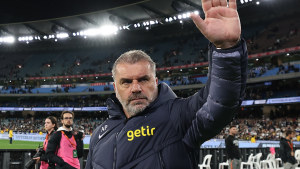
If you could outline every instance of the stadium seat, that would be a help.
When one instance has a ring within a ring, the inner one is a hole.
[[[274,169],[276,168],[275,155],[276,154],[273,154],[269,153],[266,159],[266,160],[261,161],[260,163],[261,169]]]
[[[260,160],[262,156],[262,153],[260,153],[256,154],[253,158],[253,164],[255,169],[261,169],[260,164]]]
[[[207,169],[211,169],[210,165],[212,156],[213,155],[209,154],[205,156],[203,162],[203,163],[198,165],[200,169],[207,168]]]
[[[299,166],[300,162],[300,149],[299,149],[295,151],[295,157],[298,163]]]
[[[219,163],[219,169],[224,169],[224,165],[225,166],[229,167],[229,160],[228,160],[225,162]]]
[[[243,167],[246,166],[250,166],[250,169],[253,169],[253,165],[255,165],[253,163],[254,159],[253,154],[250,154],[248,158],[248,161],[246,162],[241,162],[241,169],[245,168]]]

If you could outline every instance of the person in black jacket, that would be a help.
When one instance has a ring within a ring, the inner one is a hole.
[[[45,140],[43,144],[43,150],[46,151],[48,143],[50,139],[53,134],[57,129],[58,127],[57,123],[57,119],[55,117],[51,116],[50,116],[45,119],[45,129],[47,132],[47,134]],[[40,169],[54,169],[55,167],[54,163],[48,163],[48,160],[46,156],[45,151],[40,157],[32,158],[38,163],[40,160],[41,162],[41,164]]]
[[[89,152],[85,169],[194,169],[198,168],[200,145],[220,132],[232,119],[240,105],[244,96],[247,74],[247,51],[245,41],[240,38],[241,28],[235,0],[217,0],[202,0],[202,7],[207,17],[203,20],[197,15],[191,15],[194,22],[205,37],[210,41],[209,48],[209,70],[207,84],[195,94],[187,98],[178,98],[166,83],[159,84],[156,75],[156,67],[151,57],[141,50],[134,50],[123,53],[115,62],[112,71],[115,94],[107,100],[109,118],[94,130],[90,141]]]
[[[227,159],[229,160],[229,164],[231,169],[238,169],[240,168],[241,160],[241,155],[240,153],[238,139],[236,137],[237,132],[238,134],[238,130],[236,126],[235,125],[231,125],[229,131],[229,135],[225,140],[226,149],[227,155]]]
[[[295,136],[295,131],[293,131],[289,129],[289,130],[286,131],[286,138],[281,138],[280,143],[280,157],[282,160],[284,164],[284,169],[295,169],[297,165],[297,162],[294,155],[294,147],[292,141],[292,140]]]
[[[53,135],[49,141],[48,144],[46,151],[46,155],[49,161],[50,162],[55,163],[56,167],[56,169],[80,169],[80,164],[78,159],[77,146],[80,145],[76,142],[72,129],[73,121],[74,117],[74,113],[69,111],[63,111],[61,115],[61,121],[63,125],[62,127],[58,128],[58,129]]]

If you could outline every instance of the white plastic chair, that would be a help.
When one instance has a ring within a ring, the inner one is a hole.
[[[219,169],[224,169],[225,166],[229,167],[229,160],[228,160],[225,162],[219,163]]]
[[[295,151],[295,157],[299,165],[300,163],[300,149],[299,149]]]
[[[281,169],[284,167],[280,167],[284,165],[283,164],[281,158],[276,158],[275,161],[276,165],[276,169]]]
[[[205,167],[205,168],[210,169],[211,169],[210,165],[212,156],[213,155],[209,154],[205,156],[202,164],[198,164],[199,168],[202,169]]]
[[[262,156],[262,153],[260,153],[256,154],[253,158],[253,162],[254,168],[259,169],[261,169],[260,164],[260,160]]]
[[[267,160],[262,160],[260,163],[261,169],[276,169],[275,154],[274,155],[270,153],[269,153],[266,159]]]
[[[250,169],[253,169],[253,154],[250,154],[248,158],[248,161],[246,162],[241,162],[241,164],[240,169],[243,169],[245,165],[246,166],[250,166]]]

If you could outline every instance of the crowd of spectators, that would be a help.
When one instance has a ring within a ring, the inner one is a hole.
[[[280,140],[280,138],[285,136],[284,134],[287,129],[291,129],[297,132],[297,136],[298,135],[300,134],[300,119],[294,118],[290,118],[282,117],[284,118],[279,118],[271,120],[269,118],[257,119],[253,119],[249,118],[245,119],[235,119],[232,123],[232,124],[236,124],[238,127],[238,133],[237,138],[241,140],[251,140],[251,138],[255,138],[255,140]],[[229,127],[226,127],[215,138],[219,139],[223,139],[227,137],[228,133]]]
[[[2,132],[6,132],[11,129],[12,130],[16,133],[23,134],[39,133],[41,132],[45,133],[44,125],[44,121],[47,116],[52,115],[56,116],[59,122],[58,123],[59,126],[62,126],[60,121],[59,118],[59,113],[51,113],[47,112],[47,113],[38,112],[38,113],[43,114],[44,117],[39,117],[42,115],[38,115],[35,117],[26,117],[26,118],[18,116],[17,118],[0,118],[0,128]],[[93,130],[103,122],[108,116],[107,117],[107,112],[75,112],[75,117],[73,126],[74,130],[83,129],[86,135],[87,134],[92,134]],[[83,113],[88,114],[90,115],[85,115],[85,117],[82,116]],[[77,115],[80,114],[82,115]]]
[[[296,131],[299,136],[300,132],[300,118],[294,117],[284,117],[276,118],[272,120],[270,118],[261,118],[237,118],[230,123],[238,125],[239,132],[237,137],[241,140],[251,140],[253,137],[257,140],[280,140],[281,137],[284,137],[284,134],[287,129],[291,129]],[[29,118],[0,118],[0,127],[2,132],[6,132],[11,128],[15,133],[24,134],[37,133],[44,132],[44,118],[36,118],[33,117]],[[84,117],[77,117],[75,112],[75,118],[73,127],[76,130],[83,127],[85,134],[92,134],[94,129],[102,123],[107,117],[107,112],[100,112],[98,116],[86,118]],[[219,139],[223,139],[228,136],[228,131],[229,127],[227,126],[216,136],[214,138]]]

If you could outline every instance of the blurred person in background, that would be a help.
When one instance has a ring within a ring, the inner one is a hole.
[[[9,131],[9,143],[12,144],[13,136],[13,130],[11,128]]]
[[[236,126],[237,125],[231,125],[229,131],[229,135],[225,140],[226,150],[227,154],[227,158],[229,162],[230,168],[233,169],[240,169],[241,161],[241,156],[239,148],[239,143],[237,138],[236,137],[237,133],[238,135],[238,130]]]
[[[297,161],[294,155],[294,147],[292,141],[295,136],[295,131],[288,129],[286,132],[286,136],[285,138],[281,138],[280,143],[280,151],[279,149],[280,154],[279,154],[281,159],[282,159],[284,165],[284,169],[295,169],[297,165]]]
[[[61,115],[61,121],[63,125],[62,127],[58,128],[58,129],[53,135],[49,141],[48,144],[46,151],[46,155],[49,160],[49,162],[55,163],[56,167],[55,169],[80,169],[80,165],[78,157],[77,146],[78,144],[75,139],[72,129],[74,117],[74,113],[70,111],[63,111]]]
[[[46,137],[43,143],[43,150],[46,151],[48,143],[51,137],[57,129],[58,127],[57,123],[57,119],[55,117],[51,116],[50,116],[45,119],[45,129],[47,133]],[[40,160],[41,162],[41,164],[40,169],[53,169],[55,168],[55,164],[53,163],[48,163],[48,160],[45,153],[43,153],[41,157],[32,158],[37,161],[37,164]]]

